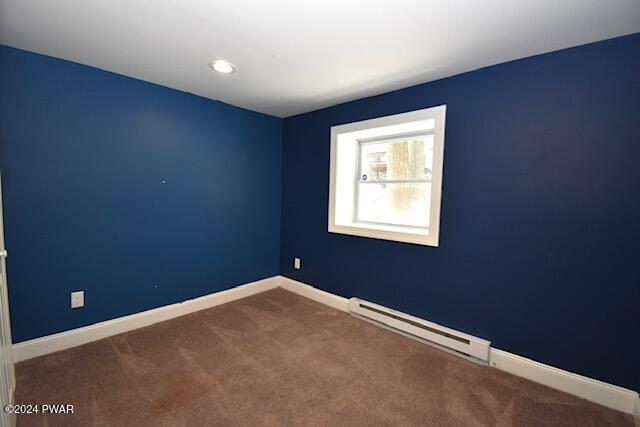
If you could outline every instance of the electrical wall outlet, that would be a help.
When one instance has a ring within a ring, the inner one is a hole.
[[[76,292],[72,292],[71,295],[71,308],[79,308],[84,307],[84,291],[78,291]]]
[[[301,262],[300,258],[294,258],[294,268],[296,269],[300,269],[301,267]]]

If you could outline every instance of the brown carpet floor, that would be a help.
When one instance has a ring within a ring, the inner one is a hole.
[[[17,365],[17,403],[61,403],[74,405],[74,415],[23,415],[18,417],[18,425],[195,426],[199,425],[382,426],[633,426],[630,416],[491,368],[481,366],[378,327],[282,289],[277,289],[220,306],[57,353],[25,361]]]

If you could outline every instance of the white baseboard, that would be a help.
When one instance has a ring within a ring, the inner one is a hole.
[[[63,350],[150,325],[246,297],[258,293],[279,287],[280,276],[272,277],[242,285],[233,288],[197,298],[118,318],[55,334],[18,343],[12,346],[14,361],[18,362],[39,356]]]
[[[197,298],[86,326],[18,343],[12,346],[14,361],[18,362],[81,345],[146,326],[233,301],[275,288],[280,287],[345,312],[348,311],[348,300],[330,293],[319,290],[313,287],[282,276],[274,276],[268,278]]]
[[[318,289],[310,285],[283,276],[279,276],[279,285],[283,288],[302,296],[332,307],[344,312],[349,312],[349,299],[324,291]]]
[[[490,348],[490,366],[494,367],[548,386],[586,399],[591,401],[635,416],[637,424],[640,417],[640,399],[637,392],[539,363],[501,350]],[[298,294],[345,312],[349,312],[349,299],[341,297],[295,280],[280,276],[280,286]]]
[[[637,392],[573,373],[566,371],[497,349],[492,348],[490,355],[490,366],[545,385],[583,398],[590,401],[633,415],[640,400]]]
[[[640,427],[640,398],[637,392],[566,371],[497,349],[490,348],[490,366],[503,370],[516,375],[583,398],[602,405],[630,414],[635,416],[637,427]],[[341,297],[300,282],[281,276],[279,286],[342,311],[349,312],[349,299]]]
[[[13,345],[13,355],[16,362],[77,346],[118,334],[243,298],[258,293],[279,287],[345,312],[349,312],[349,299],[318,289],[310,285],[282,276],[275,276],[194,299],[75,329],[19,343]],[[500,350],[491,348],[490,353],[490,366],[566,392],[623,412],[634,415],[638,427],[640,427],[640,399],[637,392],[565,371]]]

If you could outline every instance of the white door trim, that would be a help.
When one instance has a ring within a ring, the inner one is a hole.
[[[6,262],[7,252],[5,247],[2,202],[2,183],[0,178],[0,284],[0,400],[2,406],[14,403],[15,380],[14,361],[12,351],[12,341],[10,317],[8,294],[8,284],[6,272]],[[7,427],[11,425],[15,425],[16,420],[15,415],[0,411],[0,427]]]

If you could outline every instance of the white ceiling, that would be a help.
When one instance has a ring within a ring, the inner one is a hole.
[[[285,117],[511,60],[640,31],[640,0],[283,0],[0,0],[0,43],[81,63],[280,117]],[[208,62],[219,57],[236,64],[238,71],[231,75],[219,75],[210,70]]]

